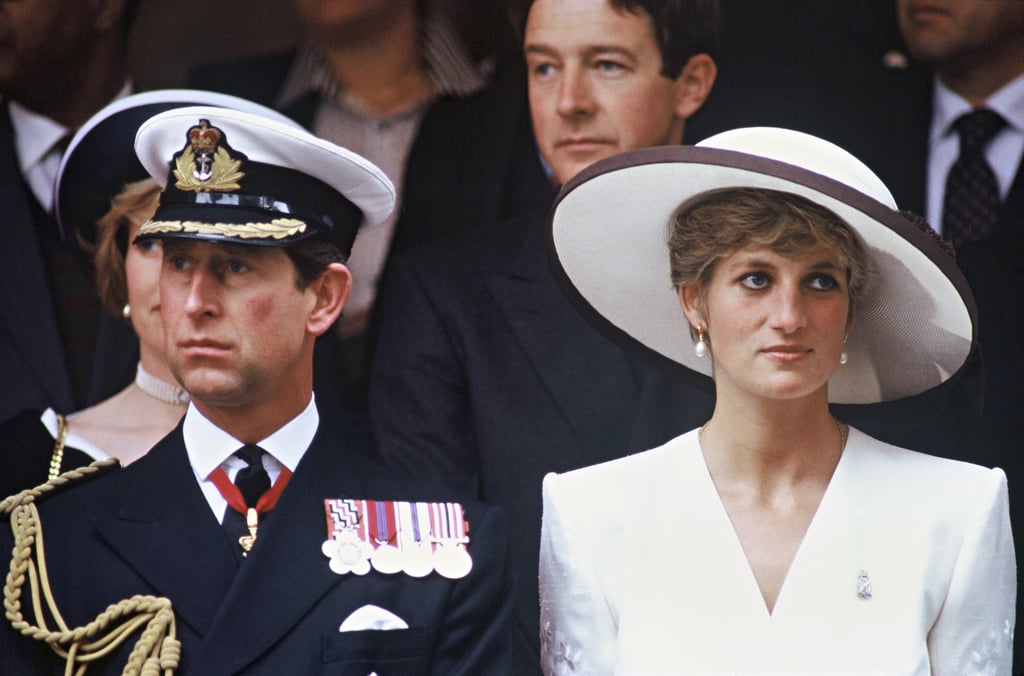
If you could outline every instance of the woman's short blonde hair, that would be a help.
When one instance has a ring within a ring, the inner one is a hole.
[[[84,249],[92,255],[95,272],[95,280],[98,296],[103,306],[116,316],[122,316],[122,309],[128,300],[125,260],[128,249],[131,244],[128,240],[132,223],[142,224],[150,218],[155,210],[161,188],[152,177],[128,184],[111,201],[111,209],[97,221],[96,243],[81,242]]]
[[[702,305],[717,261],[747,246],[764,246],[783,256],[794,257],[819,247],[829,252],[846,271],[851,314],[862,298],[868,273],[868,258],[861,241],[846,222],[829,209],[802,196],[778,190],[740,187],[720,189],[701,194],[681,205],[672,217],[669,245],[671,278],[675,288],[697,284],[700,290],[698,297]]]

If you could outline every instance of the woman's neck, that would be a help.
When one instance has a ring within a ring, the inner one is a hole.
[[[144,371],[151,376],[164,382],[176,386],[180,386],[173,374],[164,354],[147,349],[143,346],[140,346],[140,356],[139,363]]]
[[[846,430],[831,416],[825,396],[814,396],[807,399],[763,402],[733,402],[726,398],[718,398],[713,416],[700,433],[702,451],[715,483],[741,483],[769,493],[790,488],[807,481],[827,483],[837,465],[845,440]]]

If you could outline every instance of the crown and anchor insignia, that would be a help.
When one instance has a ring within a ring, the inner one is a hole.
[[[186,146],[174,158],[175,167],[173,173],[176,180],[175,186],[181,191],[208,192],[227,192],[241,189],[239,182],[245,175],[241,170],[242,160],[237,158],[231,151],[221,130],[209,124],[208,119],[200,119],[199,124],[188,129]]]

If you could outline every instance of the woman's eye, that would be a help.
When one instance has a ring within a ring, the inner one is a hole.
[[[811,280],[811,287],[817,290],[833,290],[839,287],[836,279],[830,275],[815,275]]]
[[[230,261],[228,264],[228,268],[231,273],[237,274],[245,272],[249,269],[247,265],[239,261]]]
[[[743,286],[752,289],[761,289],[768,285],[768,278],[765,273],[755,272],[743,276],[740,281]]]

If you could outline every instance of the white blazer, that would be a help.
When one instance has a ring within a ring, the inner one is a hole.
[[[694,430],[654,450],[545,479],[540,569],[542,663],[546,674],[945,674],[1010,674],[1015,597],[1015,561],[1008,514],[1006,478],[1002,471],[930,456],[887,445],[851,428],[847,446],[782,586],[773,613],[769,613],[703,459]]]

